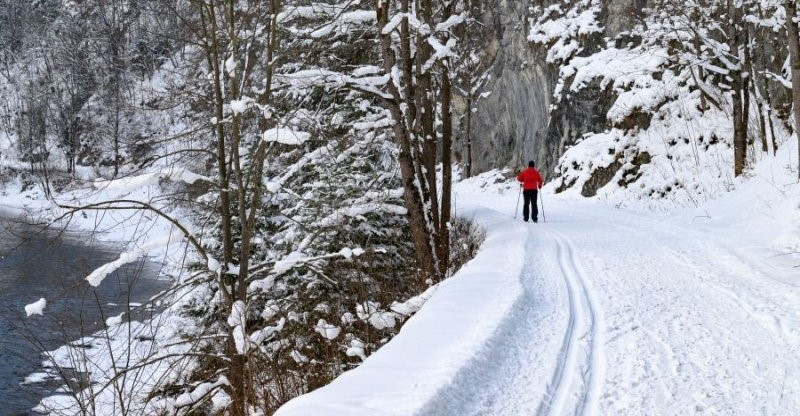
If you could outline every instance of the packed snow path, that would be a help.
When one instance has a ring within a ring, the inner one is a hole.
[[[454,277],[444,282],[428,303],[404,327],[400,334],[356,369],[341,376],[330,385],[288,403],[278,416],[323,415],[515,416],[522,415],[757,415],[800,415],[800,269],[791,264],[779,266],[754,234],[778,235],[775,229],[759,228],[762,222],[731,223],[721,217],[697,218],[690,214],[663,216],[612,208],[596,201],[561,199],[546,193],[547,222],[528,223],[512,218],[516,192],[497,194],[468,188],[462,194],[462,215],[472,216],[487,229],[488,237],[477,257]],[[738,203],[724,209],[738,214]]]
[[[522,278],[526,293],[489,347],[419,414],[451,415],[732,414],[797,414],[800,410],[800,331],[800,298],[797,285],[759,265],[760,261],[711,234],[669,224],[637,214],[590,202],[554,203],[549,223],[518,225],[529,227],[526,263]]]

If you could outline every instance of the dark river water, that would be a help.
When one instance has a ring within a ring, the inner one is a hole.
[[[107,244],[99,244],[88,234],[60,233],[55,230],[44,231],[36,226],[0,219],[0,416],[36,414],[30,410],[43,397],[58,387],[59,383],[22,384],[26,376],[34,372],[42,371],[42,349],[51,350],[102,328],[103,318],[113,316],[127,310],[129,295],[132,302],[144,302],[168,286],[166,282],[155,278],[158,274],[158,264],[143,261],[131,264],[108,276],[98,288],[93,288],[83,279],[95,268],[118,257],[119,252]],[[43,297],[48,300],[44,316],[25,317],[24,306]]]

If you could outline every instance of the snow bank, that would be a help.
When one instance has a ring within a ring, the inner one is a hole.
[[[773,272],[783,280],[795,286],[800,283],[797,279],[797,267],[800,262],[800,184],[797,179],[797,140],[792,139],[779,149],[774,159],[766,159],[752,167],[747,177],[735,179],[735,189],[697,207],[677,212],[672,221],[678,224],[692,224],[699,232],[717,235],[729,251],[734,252],[741,259],[748,260],[756,272],[763,269]]]
[[[519,278],[524,260],[527,229],[512,221],[508,214],[489,209],[462,205],[459,215],[473,220],[489,231],[483,246],[476,258],[464,266],[454,277],[443,282],[416,315],[409,319],[398,335],[382,348],[367,358],[361,366],[342,375],[328,385],[291,401],[278,410],[276,416],[342,416],[410,415],[416,413],[445,386],[475,357],[511,310],[515,302],[523,293]],[[359,355],[358,345],[352,345],[347,354]]]
[[[212,180],[205,176],[194,173],[186,169],[178,167],[170,167],[158,172],[148,173],[136,176],[123,177],[119,179],[109,180],[97,179],[93,184],[96,189],[101,189],[109,191],[114,191],[122,193],[129,193],[142,188],[157,185],[160,180],[165,179],[177,182],[181,181],[191,185],[200,179],[209,182]]]
[[[147,243],[130,251],[121,253],[118,259],[100,266],[85,278],[93,286],[97,288],[107,276],[126,264],[137,261],[145,256],[152,250],[169,245],[172,242],[180,239],[173,234],[168,234]]]

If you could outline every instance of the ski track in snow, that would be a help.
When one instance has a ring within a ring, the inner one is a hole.
[[[541,404],[538,414],[542,415],[583,414],[594,414],[597,409],[598,396],[602,388],[604,367],[602,338],[603,328],[602,314],[597,301],[591,290],[587,288],[587,280],[582,269],[578,266],[574,247],[567,238],[551,229],[549,232],[557,243],[559,263],[567,286],[570,316],[560,355],[559,363],[547,394],[548,399]],[[578,400],[573,404],[567,406],[569,400]]]

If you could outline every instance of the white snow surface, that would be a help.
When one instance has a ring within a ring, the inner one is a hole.
[[[93,286],[97,288],[107,276],[126,264],[132,263],[144,257],[152,250],[166,246],[173,242],[181,240],[173,234],[169,234],[146,243],[130,251],[121,253],[118,259],[100,266],[85,278]]]
[[[178,167],[169,167],[160,172],[155,172],[143,174],[135,176],[124,177],[119,179],[110,180],[96,179],[93,184],[96,189],[98,189],[126,194],[133,192],[141,188],[157,185],[161,179],[168,179],[174,181],[182,181],[188,184],[192,184],[199,180],[212,181],[208,177],[194,173],[186,169]]]
[[[315,327],[315,331],[328,340],[332,340],[336,338],[341,332],[341,328],[327,323],[324,319],[320,319]]]
[[[581,414],[585,415],[798,414],[800,400],[800,190],[790,161],[797,149],[787,144],[776,159],[764,160],[753,169],[750,179],[735,179],[734,190],[698,207],[674,209],[667,214],[649,211],[645,202],[619,209],[601,200],[554,194],[552,183],[543,192],[545,213],[537,225],[513,218],[518,188],[495,173],[461,182],[456,188],[460,216],[472,219],[486,229],[486,240],[479,253],[452,278],[443,282],[392,341],[325,387],[288,402],[277,412],[277,416],[316,416]],[[348,354],[361,355],[357,342],[350,342]]]
[[[310,133],[295,130],[288,128],[273,128],[264,132],[263,139],[267,142],[276,142],[288,145],[299,145],[310,139]]]
[[[25,308],[26,316],[31,317],[29,316],[36,315],[43,315],[44,308],[46,307],[46,298],[40,298],[39,300],[33,303],[26,305]]]

